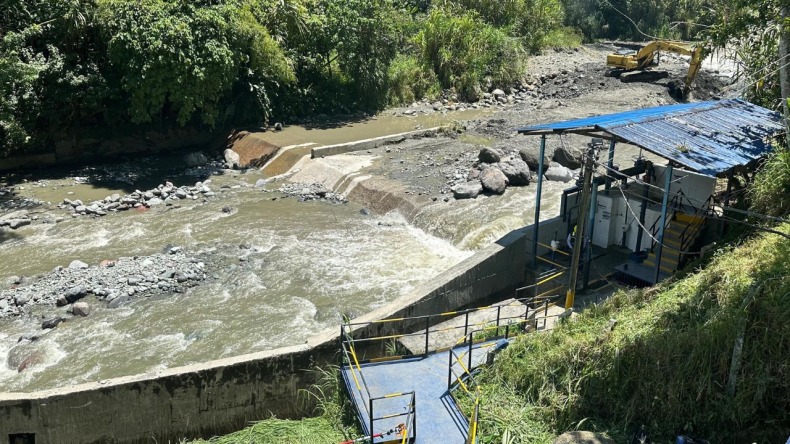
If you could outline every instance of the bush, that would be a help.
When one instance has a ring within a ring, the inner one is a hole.
[[[540,45],[543,48],[574,48],[580,46],[583,40],[583,37],[579,31],[573,28],[567,27],[562,27],[549,31],[543,38]]]
[[[424,67],[419,60],[413,56],[403,55],[398,55],[390,65],[388,74],[389,84],[389,104],[394,105],[407,104],[423,98],[428,98],[432,99],[439,96],[440,88],[435,73],[429,68]]]
[[[442,88],[455,88],[465,100],[476,100],[481,92],[482,83],[488,79],[494,87],[503,87],[508,88],[523,77],[525,51],[518,39],[511,38],[503,31],[483,22],[477,13],[447,8],[436,7],[430,12],[423,29],[415,38],[423,62],[433,68]]]
[[[749,195],[752,209],[757,212],[774,216],[783,216],[790,213],[790,151],[786,146],[776,149],[764,162],[760,167],[749,190]]]

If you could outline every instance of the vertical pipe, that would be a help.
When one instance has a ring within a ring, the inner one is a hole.
[[[577,223],[577,236],[575,244],[573,246],[573,252],[571,260],[569,284],[564,308],[569,309],[573,307],[574,303],[577,284],[578,270],[581,254],[581,250],[584,240],[586,220],[584,216],[589,210],[590,200],[591,196],[592,180],[594,165],[594,153],[592,148],[588,151],[584,167],[584,176],[582,188],[582,193],[581,206]]]
[[[639,219],[636,248],[635,252],[640,252],[641,250],[642,238],[644,234],[643,225],[644,227],[647,206],[648,202],[649,188],[646,183],[643,187],[643,192],[641,205]],[[652,176],[652,167],[645,172]],[[625,204],[628,205],[627,199]]]
[[[464,334],[465,337],[468,333],[468,326],[469,316],[469,312],[467,311],[465,315]]]
[[[613,169],[614,163],[614,155],[616,143],[614,137],[610,142],[608,156],[608,160],[607,165],[609,169],[607,175],[611,174]],[[609,190],[611,186],[611,182],[607,180],[605,184],[605,190]]]
[[[583,283],[583,289],[586,289],[589,283],[589,279],[592,257],[592,239],[594,230],[595,218],[598,206],[597,201],[598,184],[594,181],[592,183],[592,194],[589,215],[587,232],[588,234],[587,239],[589,240],[584,244],[588,247],[585,256],[585,261]]]
[[[534,229],[533,236],[534,234],[533,247],[533,265],[537,268],[537,258],[539,237],[540,209],[542,190],[542,186],[544,170],[544,161],[546,142],[546,136],[542,134],[540,146],[537,183],[534,224],[533,225]]]
[[[412,394],[412,427],[412,430],[413,438],[409,441],[413,443],[416,439],[417,434],[416,433],[416,423],[417,425],[416,418],[416,392]]]
[[[656,261],[654,279],[654,283],[657,283],[659,279],[664,237],[664,232],[666,223],[668,200],[672,177],[673,171],[673,167],[670,162],[667,166],[665,173],[665,187],[662,204],[662,211],[661,213],[658,242],[656,256]]]
[[[500,324],[500,320],[501,310],[502,306],[501,305],[497,307],[497,315],[496,324],[497,328],[498,328]]]

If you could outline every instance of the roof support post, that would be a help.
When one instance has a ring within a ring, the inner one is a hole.
[[[537,184],[534,221],[533,228],[534,226],[533,235],[534,233],[533,246],[533,265],[537,267],[538,261],[538,249],[539,235],[540,213],[540,208],[542,192],[542,187],[544,168],[544,161],[546,142],[546,136],[542,134],[540,145],[539,156]]]
[[[570,269],[569,285],[566,297],[565,306],[566,310],[573,308],[574,304],[577,285],[578,272],[581,255],[581,251],[587,240],[584,235],[587,231],[585,226],[587,221],[584,216],[588,214],[590,203],[594,163],[594,152],[591,147],[588,153],[583,167],[584,177],[582,187],[582,194],[578,220],[577,225],[577,235],[576,240],[573,246]]]
[[[598,183],[597,185],[594,180],[591,184],[592,188],[592,195],[590,205],[588,225],[586,231],[587,232],[585,244],[586,248],[584,273],[583,280],[583,289],[588,288],[590,274],[591,262],[593,258],[592,251],[592,238],[594,230],[595,220],[598,205],[597,203]]]
[[[658,241],[656,256],[656,262],[654,278],[654,283],[659,282],[660,269],[664,238],[664,233],[666,224],[667,216],[668,199],[672,180],[673,171],[673,167],[671,163],[669,163],[666,168],[665,173],[665,186],[662,203],[662,209],[660,221]]]
[[[616,143],[616,139],[612,138],[610,142],[608,156],[608,163],[607,161],[608,170],[607,175],[610,175],[612,172],[614,164],[614,154]],[[611,186],[611,182],[607,181],[605,185],[605,190],[609,190]]]

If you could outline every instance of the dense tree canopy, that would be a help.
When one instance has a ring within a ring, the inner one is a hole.
[[[777,77],[771,70],[761,71],[775,60],[779,0],[432,0],[0,0],[0,155],[48,148],[62,139],[77,138],[83,128],[194,126],[218,130],[240,125],[260,125],[273,115],[283,120],[321,113],[346,113],[410,101],[450,89],[463,98],[475,98],[484,88],[508,88],[523,78],[525,53],[576,40],[576,32],[588,39],[662,37],[704,39],[712,46],[737,42],[747,75],[751,75],[751,95],[762,103],[775,104],[778,93]]]

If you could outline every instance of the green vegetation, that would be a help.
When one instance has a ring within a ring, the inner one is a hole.
[[[338,443],[359,436],[348,402],[339,384],[338,367],[318,368],[319,380],[310,390],[303,391],[305,402],[316,405],[316,416],[299,420],[284,420],[272,418],[256,422],[244,429],[230,434],[209,439],[189,441],[194,444],[315,444]]]
[[[750,80],[751,99],[776,107],[778,75],[766,70],[775,59],[779,0],[691,0],[680,2],[645,0],[227,0],[214,1],[142,0],[42,0],[33,2],[5,2],[0,5],[0,156],[50,149],[61,141],[90,138],[89,131],[97,128],[104,138],[118,132],[166,131],[183,125],[206,131],[221,131],[240,126],[260,126],[273,116],[282,121],[318,114],[347,114],[439,96],[442,90],[450,90],[449,97],[472,100],[493,87],[508,90],[524,77],[526,54],[548,47],[574,47],[584,39],[662,37],[707,40],[713,47],[738,41]]]

